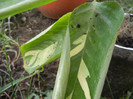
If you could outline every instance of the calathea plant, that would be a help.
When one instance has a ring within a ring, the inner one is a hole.
[[[124,13],[120,5],[115,2],[111,1],[107,2],[100,2],[93,1],[93,2],[84,4],[78,7],[71,13],[65,15],[52,25],[41,33],[20,47],[21,51],[23,57],[25,70],[29,73],[32,73],[39,68],[43,67],[46,64],[60,57],[61,57],[55,85],[53,93],[53,99],[99,99],[100,97],[104,82],[107,72],[112,53],[117,35],[117,33],[123,19]]]

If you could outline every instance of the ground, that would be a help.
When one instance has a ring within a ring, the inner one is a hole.
[[[29,11],[13,16],[15,17],[11,17],[11,28],[10,30],[8,24],[6,24],[2,27],[5,29],[8,29],[6,34],[9,35],[11,31],[11,36],[14,40],[18,41],[19,45],[13,43],[13,40],[9,41],[9,44],[6,45],[10,47],[7,47],[7,55],[9,60],[11,72],[11,74],[14,79],[18,79],[25,76],[30,75],[24,70],[23,66],[23,62],[22,57],[20,53],[19,47],[26,42],[41,32],[57,20],[54,20],[47,18],[40,13],[37,9],[34,9]],[[24,99],[29,95],[32,93],[36,94],[37,95],[41,97],[39,98],[46,96],[46,91],[54,89],[53,88],[57,71],[58,67],[59,59],[55,60],[55,61],[44,66],[44,72],[42,72],[39,74],[25,80],[19,83],[18,85],[20,88],[22,92],[23,96]],[[6,85],[8,82],[9,84],[9,75],[5,73],[9,72],[8,71],[8,68],[6,63],[6,59],[3,51],[2,42],[0,44],[0,86],[0,87]],[[7,90],[0,95],[0,99],[12,99],[13,97],[12,90],[11,88]],[[13,86],[15,87],[15,90],[17,99],[22,99],[18,87]],[[6,18],[5,22],[9,22]],[[103,97],[105,95],[107,95],[103,93]],[[106,94],[110,97],[112,96],[110,95]],[[104,92],[107,93],[111,93],[109,92]],[[10,44],[11,46],[11,47],[9,46]],[[110,99],[109,97],[108,99]]]

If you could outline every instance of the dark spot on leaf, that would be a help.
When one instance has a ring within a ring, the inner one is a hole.
[[[72,24],[71,27],[72,28],[74,28]]]
[[[76,14],[76,12],[73,12],[73,14]]]
[[[91,17],[90,20],[92,19]]]
[[[97,17],[101,14],[98,13],[96,13],[95,17]]]
[[[95,27],[95,25],[92,26]]]
[[[77,28],[80,28],[81,27],[80,24],[77,24]]]
[[[83,33],[85,35],[88,33]]]

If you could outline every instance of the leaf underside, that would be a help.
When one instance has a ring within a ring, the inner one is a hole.
[[[60,57],[61,52],[63,43],[62,45],[62,43],[67,29],[68,20],[71,14],[72,13],[68,13],[68,14],[59,19],[57,22],[47,29],[25,44],[21,46],[21,52],[23,56],[24,62],[24,67],[25,69],[28,73],[32,73],[37,69],[54,60]]]
[[[66,91],[67,84],[69,75],[70,67],[70,41],[69,32],[69,28],[67,28],[66,34],[64,39],[63,48],[62,52],[59,66],[56,80],[54,89],[52,99],[64,99]]]

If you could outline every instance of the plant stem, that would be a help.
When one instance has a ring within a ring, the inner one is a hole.
[[[12,87],[13,95],[14,93],[14,98],[16,99],[16,97],[13,85],[12,81],[10,68],[8,59],[5,45],[4,36],[5,35],[3,30],[1,29],[2,34],[2,38],[4,50],[5,58],[6,56],[6,61],[7,63],[9,76]],[[2,29],[2,25],[1,23],[1,27]],[[2,22],[3,24],[3,19]]]
[[[30,81],[30,85],[28,89],[28,94],[27,99],[28,99],[29,94],[31,89],[32,77],[31,77]]]
[[[109,82],[108,77],[106,78],[107,82],[110,92],[112,99],[114,99],[114,98],[111,87]]]

